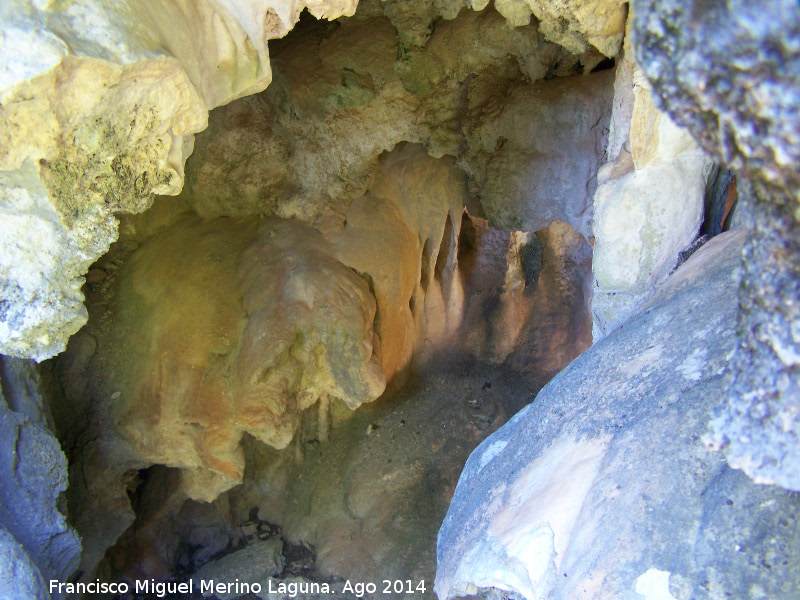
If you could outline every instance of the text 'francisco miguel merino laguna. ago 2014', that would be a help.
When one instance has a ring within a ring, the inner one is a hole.
[[[153,594],[159,598],[177,594],[193,594],[196,590],[203,594],[259,594],[263,592],[286,595],[293,598],[300,594],[337,594],[350,592],[358,597],[368,594],[403,594],[424,593],[426,589],[424,580],[413,582],[409,580],[382,580],[382,586],[372,582],[352,582],[348,580],[340,587],[333,588],[330,583],[306,582],[281,582],[270,580],[266,584],[241,582],[237,579],[233,582],[223,582],[212,580],[177,582],[157,582],[153,580],[138,580],[131,584],[125,582],[111,583],[97,581],[93,582],[65,583],[50,579],[49,586],[49,594],[126,594],[132,591],[137,594]]]

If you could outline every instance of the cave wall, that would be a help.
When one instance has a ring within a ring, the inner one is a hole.
[[[501,15],[490,7],[481,12],[463,11],[455,19],[440,22],[422,46],[405,46],[386,13],[390,6],[366,1],[354,17],[329,24],[310,22],[273,46],[274,81],[265,94],[228,105],[214,112],[188,169],[182,199],[203,216],[266,214],[309,221],[322,228],[343,215],[352,199],[366,192],[381,155],[403,141],[423,144],[431,156],[452,155],[467,174],[482,210],[496,228],[537,231],[555,220],[565,221],[586,236],[591,232],[593,183],[606,145],[613,74],[607,70],[582,78],[569,76],[591,70],[600,58],[588,51],[575,55],[546,40],[534,22],[511,30]]]
[[[162,2],[71,2],[64,6],[16,0],[2,5],[2,105],[0,121],[3,229],[2,278],[3,307],[0,334],[3,353],[42,360],[62,351],[68,338],[87,321],[80,288],[89,265],[105,252],[118,235],[114,213],[145,211],[155,194],[176,194],[183,185],[183,165],[193,146],[193,134],[206,128],[209,109],[241,96],[265,89],[271,78],[266,42],[291,30],[304,4],[228,3],[224,7],[212,1]],[[320,16],[334,17],[355,11],[354,3],[316,3],[309,9]]]
[[[502,232],[466,212],[467,192],[465,176],[450,157],[433,159],[421,145],[403,144],[382,158],[366,194],[352,201],[339,226],[318,230],[296,219],[225,217],[203,220],[176,200],[159,201],[149,213],[124,219],[120,242],[92,268],[86,294],[91,318],[57,361],[50,362],[57,424],[69,453],[72,473],[82,473],[69,490],[70,507],[85,543],[83,569],[91,574],[109,546],[117,544],[101,567],[105,576],[126,568],[136,555],[161,569],[175,559],[176,543],[164,546],[161,522],[172,519],[186,500],[215,501],[227,490],[242,483],[248,463],[246,448],[262,443],[279,450],[289,466],[310,418],[316,443],[327,441],[335,407],[349,411],[380,396],[388,382],[397,391],[414,367],[419,370],[443,352],[458,352],[492,365],[510,364],[538,388],[591,343],[588,303],[591,257],[588,241],[565,223],[556,222],[537,234]],[[142,469],[169,467],[168,501],[149,518],[126,501]],[[270,468],[259,489],[271,490],[282,485]],[[342,533],[335,529],[311,538],[322,544]],[[274,522],[291,523],[285,509],[274,511]],[[327,563],[340,564],[342,551],[335,551]]]
[[[796,597],[800,586],[796,565],[800,525],[800,501],[795,493],[775,485],[761,485],[729,466],[720,452],[709,452],[702,440],[717,399],[731,386],[736,374],[726,367],[738,343],[736,318],[745,231],[725,232],[702,247],[663,284],[639,313],[602,339],[564,369],[529,404],[475,450],[465,466],[438,537],[436,593],[441,600],[466,596],[532,598],[613,598],[636,597],[673,599],[735,597],[754,592],[769,597]]]
[[[67,512],[63,497],[68,485],[67,460],[52,430],[53,420],[33,361],[2,357],[0,363],[0,452],[3,461],[0,467],[0,580],[5,594],[13,592],[13,597],[50,598],[46,582],[52,579],[67,580],[78,567],[82,548],[80,538],[67,520]],[[63,598],[58,593],[53,598]]]
[[[304,8],[317,17],[330,19],[355,13],[356,2],[225,2],[194,0],[178,3],[151,2],[43,4],[19,0],[4,4],[0,17],[4,23],[1,136],[4,230],[2,274],[3,306],[0,334],[3,353],[42,360],[58,353],[87,319],[80,288],[89,265],[106,251],[117,235],[116,212],[140,212],[150,205],[154,194],[177,194],[183,185],[183,164],[193,148],[193,135],[206,128],[209,109],[264,89],[272,79],[266,41],[282,37],[294,26]],[[542,23],[542,38],[563,44],[590,65],[616,53],[621,42],[625,10],[621,2],[599,3],[571,2],[552,9],[540,2],[499,2],[498,10],[512,25],[526,26],[533,13]],[[426,43],[435,18],[453,19],[466,4],[459,1],[438,4],[390,2],[376,8],[398,28],[404,54]],[[342,102],[358,102],[365,92],[357,89],[345,91]],[[343,86],[360,87],[359,77],[350,76]],[[467,4],[478,11],[487,7],[485,2]],[[30,235],[17,235],[22,226]]]

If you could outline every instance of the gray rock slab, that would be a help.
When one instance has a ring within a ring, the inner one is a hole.
[[[603,598],[692,599],[734,597],[790,598],[800,596],[800,572],[796,569],[800,535],[800,497],[777,486],[757,485],[741,472],[730,468],[721,453],[707,450],[702,440],[714,407],[732,381],[730,361],[737,346],[738,289],[744,231],[719,235],[695,254],[658,291],[644,311],[577,358],[542,390],[535,400],[475,450],[466,465],[438,538],[436,592],[441,600],[471,595],[513,598]]]
[[[198,570],[192,578],[195,589],[200,590],[202,581],[212,581],[224,583],[232,583],[236,581],[252,584],[259,583],[263,593],[269,589],[269,579],[282,571],[284,564],[282,553],[283,545],[279,538],[272,538],[254,543],[208,563]],[[217,593],[219,600],[231,600],[238,598],[241,593]],[[262,597],[267,598],[266,593]]]
[[[49,600],[50,597],[46,591],[46,587],[41,575],[35,564],[32,563],[24,548],[15,540],[13,536],[0,525],[0,600]]]
[[[9,409],[0,396],[0,524],[22,547],[46,580],[53,579],[66,581],[78,566],[81,548],[78,536],[66,522],[65,516],[58,509],[66,510],[60,495],[67,489],[67,462],[58,442],[50,431],[26,417]],[[24,568],[20,573],[26,577]]]
[[[707,439],[710,446],[723,451],[732,467],[741,468],[756,481],[800,491],[800,289],[800,171],[796,168],[800,158],[800,23],[800,4],[793,0],[709,2],[705,0],[637,0],[631,3],[637,62],[651,83],[657,103],[680,125],[687,128],[708,153],[751,180],[754,196],[751,207],[755,226],[745,247],[745,270],[740,291],[739,347],[732,361],[737,378],[721,399]]]

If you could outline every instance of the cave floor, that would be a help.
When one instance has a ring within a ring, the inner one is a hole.
[[[284,569],[272,582],[313,581],[330,583],[331,595],[297,594],[293,598],[434,598],[433,583],[436,567],[436,538],[462,469],[473,449],[534,398],[538,389],[520,375],[504,367],[481,362],[471,357],[452,353],[439,356],[416,368],[402,387],[349,414],[333,412],[329,441],[320,442],[311,430],[280,452],[251,439],[245,443],[248,465],[244,484],[230,492],[230,506],[250,513],[250,520],[239,527],[253,533],[214,559],[242,549],[243,545],[272,535],[282,537]],[[361,595],[342,591],[347,579],[352,585],[374,583],[378,591]],[[412,582],[413,593],[381,593],[388,582]],[[219,600],[257,598],[253,595],[225,596]],[[232,582],[238,574],[229,572],[224,578]],[[263,595],[273,600],[285,595]],[[156,596],[138,595],[147,600]],[[188,594],[174,596],[186,600]]]

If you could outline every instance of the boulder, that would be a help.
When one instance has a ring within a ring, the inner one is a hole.
[[[618,62],[615,81],[614,104],[606,153],[609,160],[599,169],[594,199],[593,232],[595,236],[593,263],[594,284],[593,311],[593,336],[596,341],[628,320],[652,295],[657,287],[676,266],[680,252],[689,246],[697,236],[702,222],[706,184],[712,163],[686,130],[675,125],[668,116],[654,106],[650,85],[635,64],[632,45],[628,39]]]
[[[536,399],[471,454],[438,537],[436,593],[441,600],[492,591],[508,598],[630,597],[692,599],[758,594],[767,597],[792,597],[800,593],[800,578],[794,566],[800,535],[800,499],[778,486],[757,485],[727,464],[722,454],[706,449],[701,439],[715,404],[734,378],[729,361],[736,347],[737,296],[744,232],[722,234],[703,247],[663,285],[642,312],[580,356],[543,389]]]
[[[632,3],[635,44],[638,64],[652,84],[657,105],[668,112],[678,125],[685,127],[712,156],[743,174],[753,183],[749,202],[755,225],[744,250],[745,270],[740,294],[739,330],[743,333],[731,366],[738,375],[720,403],[706,441],[711,447],[722,449],[732,466],[742,468],[757,481],[800,491],[800,415],[797,400],[800,395],[800,246],[800,176],[796,167],[800,158],[800,61],[797,50],[800,45],[800,5],[789,0],[758,4],[740,0],[710,3],[700,0],[638,0]],[[750,184],[740,189],[746,201]]]
[[[13,397],[16,405],[43,406],[28,362],[12,365],[13,359],[4,358],[3,393],[0,397],[0,544],[2,548],[0,561],[0,577],[10,577],[14,584],[1,590],[22,594],[13,598],[38,598],[37,579],[66,581],[78,567],[81,549],[80,541],[74,530],[67,524],[63,494],[67,487],[67,462],[58,442],[44,422],[38,422],[23,414],[10,409],[3,396]],[[17,564],[11,571],[5,571],[1,566],[4,560],[11,560]],[[21,592],[29,585],[30,596]],[[13,559],[21,554],[28,558]]]
[[[270,578],[280,574],[284,567],[283,544],[280,538],[275,537],[265,541],[258,541],[219,558],[206,564],[193,575],[192,579],[196,590],[201,589],[201,581],[206,580],[224,583],[244,582],[250,584],[260,584],[263,592],[268,591]],[[242,595],[238,593],[232,592],[212,595],[220,600],[232,600]],[[266,598],[268,594],[264,593],[260,597]],[[272,588],[277,587],[274,583]]]
[[[50,596],[41,574],[24,549],[0,524],[0,600],[49,600]]]

